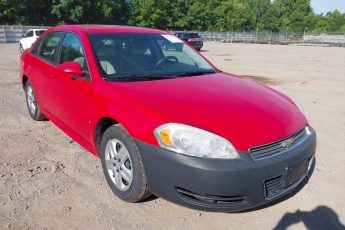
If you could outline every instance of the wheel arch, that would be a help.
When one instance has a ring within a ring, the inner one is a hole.
[[[103,117],[98,121],[96,126],[94,130],[94,141],[97,152],[100,153],[100,151],[102,139],[103,136],[105,131],[110,127],[117,124],[120,124],[117,120],[109,117]]]
[[[23,75],[22,78],[22,86],[24,90],[25,88],[25,86],[28,80],[29,80],[27,76],[25,75]]]

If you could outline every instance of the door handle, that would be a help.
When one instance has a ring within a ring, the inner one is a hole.
[[[76,75],[72,75],[74,76],[71,76],[71,80],[77,80],[81,79],[81,77]]]

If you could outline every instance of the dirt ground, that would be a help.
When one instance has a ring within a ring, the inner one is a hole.
[[[254,45],[231,44],[207,42],[202,53],[223,70],[248,77],[263,82],[287,93],[301,103],[311,124],[316,130],[318,136],[317,163],[313,176],[307,185],[295,196],[278,204],[254,211],[234,214],[224,213],[210,213],[193,210],[179,206],[159,198],[153,198],[145,202],[134,204],[125,203],[116,198],[108,187],[102,174],[100,161],[73,141],[50,122],[35,122],[29,118],[18,74],[18,63],[19,53],[17,44],[0,44],[0,229],[274,229],[345,229],[345,166],[345,48]]]

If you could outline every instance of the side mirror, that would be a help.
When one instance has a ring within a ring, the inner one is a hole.
[[[80,63],[71,61],[72,62],[67,62],[63,63],[60,65],[58,67],[59,70],[67,74],[69,74],[75,76],[82,76],[83,74],[82,67],[81,69]]]

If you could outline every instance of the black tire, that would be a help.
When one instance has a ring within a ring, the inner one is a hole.
[[[121,125],[115,125],[108,128],[105,132],[102,138],[101,147],[101,161],[104,174],[107,182],[114,194],[121,199],[125,201],[133,203],[138,202],[145,199],[151,195],[150,191],[149,191],[143,165],[139,151],[134,140]],[[115,184],[109,174],[108,169],[106,165],[106,148],[109,141],[118,140],[122,142],[121,144],[124,144],[128,151],[130,158],[132,174],[133,175],[131,184],[127,191],[121,191]]]
[[[21,43],[19,48],[21,54],[22,52],[23,54],[24,50],[22,44]]]
[[[34,120],[39,121],[46,120],[46,118],[43,113],[42,113],[40,108],[35,98],[33,89],[30,82],[28,80],[25,85],[26,105],[27,104],[28,111],[30,115],[30,117]],[[29,99],[30,95],[30,88],[32,91],[33,100],[32,102],[32,106],[34,106],[34,109],[30,108]]]

